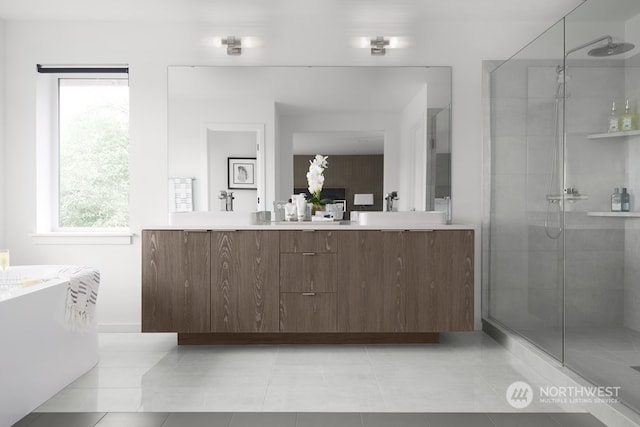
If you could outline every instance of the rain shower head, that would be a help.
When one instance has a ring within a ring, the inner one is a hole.
[[[619,43],[611,42],[604,46],[592,49],[588,53],[588,55],[594,57],[606,57],[621,54],[629,51],[635,48],[635,44],[623,42]]]
[[[636,46],[630,43],[622,42],[618,43],[613,41],[613,38],[609,35],[605,35],[601,37],[583,44],[570,50],[565,53],[565,59],[571,54],[585,48],[601,42],[606,41],[606,45],[597,48],[591,49],[588,53],[589,56],[598,57],[606,57],[621,54],[631,50]]]

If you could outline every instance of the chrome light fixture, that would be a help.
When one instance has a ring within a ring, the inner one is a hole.
[[[371,55],[376,56],[382,56],[386,54],[386,47],[390,45],[390,41],[382,36],[377,36],[379,37],[372,38],[370,41]]]
[[[227,55],[241,55],[242,51],[242,43],[241,38],[233,36],[229,36],[221,40],[222,45],[226,46]]]

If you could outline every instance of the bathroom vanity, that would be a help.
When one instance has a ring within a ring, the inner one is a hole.
[[[178,332],[178,344],[303,343],[399,343],[438,342],[440,332],[474,330],[474,229],[469,227],[446,225],[413,228],[303,223],[298,225],[284,224],[202,228],[166,226],[142,230],[142,332]]]

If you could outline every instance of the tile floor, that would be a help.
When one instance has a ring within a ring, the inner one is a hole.
[[[349,345],[209,346],[177,346],[175,334],[100,334],[100,363],[39,407],[36,412],[373,412],[461,412],[484,413],[521,411],[510,407],[505,398],[507,386],[516,381],[526,381],[536,390],[539,386],[551,384],[482,332],[443,334],[440,345]],[[574,405],[543,404],[534,400],[526,412],[584,412],[584,408]]]
[[[605,426],[589,414],[561,413],[498,413],[485,414],[473,413],[460,414],[440,413],[416,414],[362,413],[183,413],[34,413],[20,421],[15,427],[185,427],[374,427],[460,427],[464,426],[483,427],[600,427]]]

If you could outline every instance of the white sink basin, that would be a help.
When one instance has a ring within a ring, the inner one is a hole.
[[[169,224],[181,226],[205,226],[218,225],[223,226],[246,225],[256,224],[256,214],[252,212],[236,212],[214,211],[198,211],[194,212],[171,212],[169,215]]]
[[[393,212],[383,212],[378,211],[374,212],[359,212],[359,224],[370,226],[420,226],[439,225],[446,224],[446,216],[445,212],[437,211],[415,211]]]

